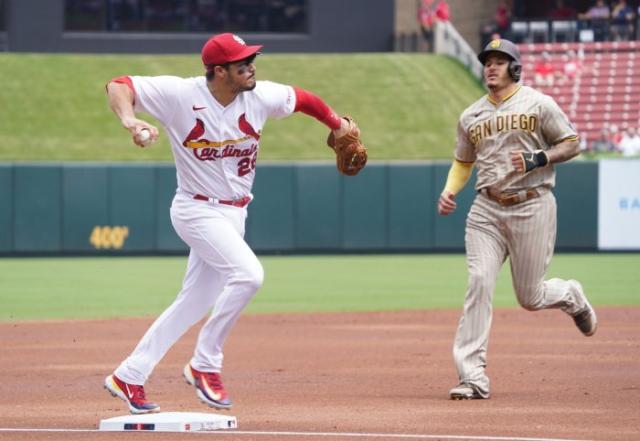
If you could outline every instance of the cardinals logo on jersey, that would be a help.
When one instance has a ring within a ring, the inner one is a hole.
[[[183,146],[185,147],[198,148],[192,145],[191,141],[199,140],[204,135],[205,129],[204,123],[201,119],[197,118],[196,120],[196,124],[187,136],[183,142]]]
[[[245,113],[244,113],[239,117],[238,121],[238,125],[240,130],[247,135],[248,135],[259,141],[261,135],[257,133],[251,125],[246,119]]]
[[[193,149],[194,156],[202,161],[208,160],[213,161],[217,159],[228,157],[248,157],[253,155],[257,152],[260,135],[246,119],[246,114],[242,113],[238,119],[238,129],[247,136],[241,138],[221,141],[212,141],[205,138],[204,135],[206,130],[204,121],[196,117],[196,123],[184,140],[182,146]],[[256,142],[248,148],[236,148],[237,145],[253,138]]]

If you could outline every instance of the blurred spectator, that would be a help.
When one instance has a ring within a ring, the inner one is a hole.
[[[610,15],[610,11],[609,7],[604,0],[596,0],[596,4],[591,7],[586,13],[579,14],[579,18],[585,20],[604,19],[608,19]]]
[[[597,41],[603,41],[606,39],[608,32],[608,22],[610,15],[610,11],[609,7],[604,0],[596,0],[596,3],[585,13],[578,14],[578,18],[583,21],[579,23],[580,28],[592,28],[594,35],[594,39]]]
[[[614,41],[628,41],[633,33],[633,29],[634,13],[632,8],[627,4],[626,0],[619,0],[614,7],[611,14],[611,28],[610,26],[611,38]]]
[[[440,0],[437,5],[436,8],[436,16],[438,21],[443,22],[449,21],[450,15],[450,9],[449,5],[446,0]]]
[[[418,19],[423,37],[420,46],[420,51],[433,52],[434,50],[434,38],[433,34],[436,17],[434,4],[435,0],[421,0],[418,7]]]
[[[556,70],[554,66],[551,62],[550,55],[546,52],[542,52],[542,58],[536,64],[534,68],[534,80],[536,85],[541,86],[553,86],[556,74]]]
[[[228,17],[224,11],[224,9],[219,0],[191,0],[189,10],[189,30],[194,31],[204,31],[208,32],[219,31],[223,29]]]
[[[498,38],[505,38],[509,40],[511,23],[511,9],[507,1],[501,0],[498,4],[494,14],[493,21],[483,26],[481,33],[481,46],[483,47],[491,41],[497,39],[493,37],[498,34]]]
[[[570,20],[576,17],[576,12],[573,8],[566,6],[564,0],[556,0],[555,4],[555,8],[550,12],[550,18],[554,20]]]
[[[423,37],[420,51],[434,52],[434,28],[437,21],[444,22],[449,20],[450,14],[449,6],[446,0],[423,0],[419,3],[418,12],[418,18]]]
[[[589,150],[596,153],[599,152],[613,152],[617,150],[616,147],[611,138],[611,135],[607,127],[603,127],[599,137],[593,141]]]
[[[629,127],[623,136],[619,144],[619,149],[623,156],[632,156],[640,154],[640,135],[636,129]]]
[[[617,125],[613,123],[610,127],[610,138],[613,143],[616,150],[619,150],[619,145],[622,139],[623,134],[619,131]]]
[[[306,12],[303,2],[296,0],[270,0],[267,4],[269,28],[271,32],[304,32]]]
[[[511,17],[512,16],[511,7],[505,0],[500,0],[497,6],[494,17],[495,27],[492,32],[497,32],[503,35],[507,35],[510,31]]]
[[[563,55],[564,63],[562,71],[561,83],[571,83],[581,74],[583,66],[582,61],[583,54],[577,54],[574,50],[570,50],[567,55]]]

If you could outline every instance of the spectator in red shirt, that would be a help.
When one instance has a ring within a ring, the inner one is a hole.
[[[423,37],[423,42],[426,43],[426,52],[434,52],[434,37],[433,35],[435,23],[438,21],[443,22],[448,21],[450,15],[449,6],[446,0],[441,0],[436,3],[435,0],[422,0],[418,9],[418,19],[421,29]]]
[[[495,26],[495,32],[498,32],[504,35],[508,33],[510,29],[511,19],[511,8],[505,0],[500,0],[495,12],[494,18]]]
[[[576,17],[576,12],[573,8],[566,6],[564,0],[556,0],[555,8],[550,12],[550,17],[555,20],[570,20]]]
[[[437,20],[441,22],[445,22],[449,20],[450,14],[450,10],[449,5],[446,0],[440,0],[437,5],[435,13]]]
[[[556,74],[556,70],[554,66],[551,62],[550,56],[547,52],[543,52],[542,59],[537,62],[534,68],[534,78],[536,85],[543,86],[553,86]]]
[[[562,83],[572,83],[581,73],[583,68],[581,58],[583,58],[574,52],[576,51],[570,50],[567,55],[563,57],[564,59],[564,64],[562,68]]]
[[[418,10],[418,20],[421,30],[423,38],[421,44],[421,51],[433,52],[434,47],[433,34],[433,29],[435,22],[435,9],[433,6],[434,0],[422,0],[419,5]]]

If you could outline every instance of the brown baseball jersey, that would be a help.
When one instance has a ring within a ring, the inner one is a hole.
[[[550,150],[561,141],[577,138],[576,132],[566,116],[552,98],[526,86],[518,86],[513,93],[500,102],[495,102],[487,95],[471,105],[462,114],[459,120],[455,158],[463,162],[475,162],[477,172],[476,197],[467,217],[465,237],[469,282],[464,308],[455,338],[453,352],[460,382],[472,384],[483,397],[488,398],[490,391],[489,379],[485,372],[487,347],[492,315],[492,300],[496,279],[503,263],[509,256],[514,289],[519,303],[528,310],[559,308],[572,316],[585,307],[586,301],[579,283],[556,278],[544,281],[544,277],[553,253],[556,234],[556,201],[549,189],[555,185],[555,173],[553,166],[539,167],[526,174],[515,171],[510,158],[510,151]],[[485,194],[486,188],[495,193],[511,193],[535,189],[540,195],[510,206],[503,206]]]
[[[555,174],[553,166],[538,168],[527,174],[518,173],[513,168],[509,155],[510,150],[523,150],[529,152],[541,149],[546,150],[567,139],[577,139],[577,134],[567,117],[553,99],[527,86],[520,86],[500,103],[496,103],[487,95],[474,103],[463,112],[459,121],[455,157],[462,162],[476,162],[477,180],[476,189],[490,187],[498,191],[515,191],[542,186],[552,188],[555,184]]]

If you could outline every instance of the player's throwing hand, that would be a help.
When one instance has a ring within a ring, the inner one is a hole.
[[[131,133],[133,142],[140,147],[144,147],[151,143],[156,142],[159,136],[159,132],[157,128],[143,120],[136,118],[128,118],[122,121],[123,126]]]

